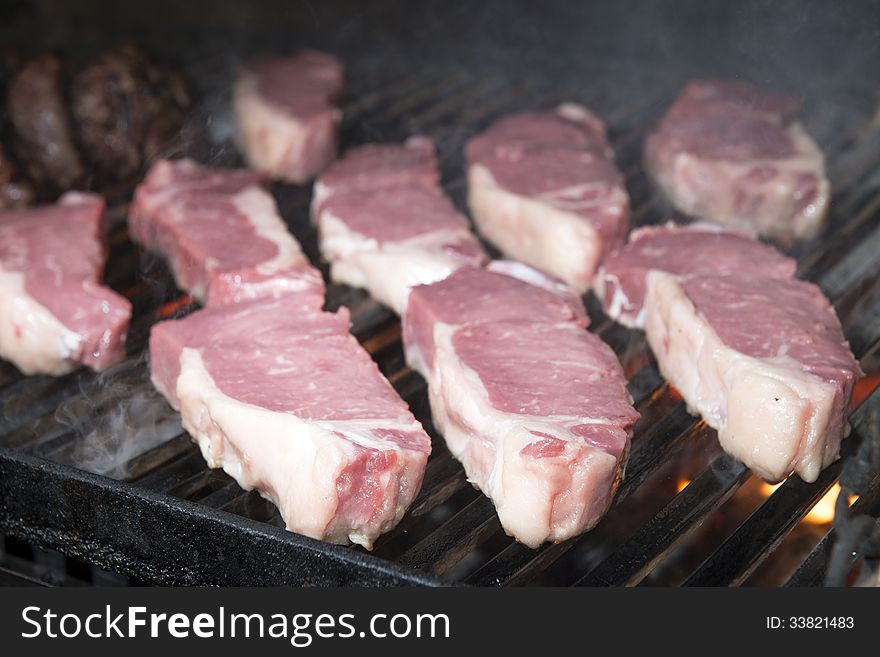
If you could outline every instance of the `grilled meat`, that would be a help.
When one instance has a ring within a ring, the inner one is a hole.
[[[64,72],[60,59],[53,55],[44,55],[28,61],[11,76],[6,91],[7,112],[12,125],[15,144],[30,176],[36,183],[52,193],[72,188],[83,179],[84,167],[73,140],[69,115],[63,94]]]
[[[125,179],[139,172],[145,162],[159,155],[167,155],[178,135],[191,101],[182,75],[157,65],[137,47],[130,45],[104,52],[74,78],[71,93],[71,108],[75,123],[76,135],[88,160],[93,163],[101,176],[118,179]]]

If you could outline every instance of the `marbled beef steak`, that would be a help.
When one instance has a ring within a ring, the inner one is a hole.
[[[0,356],[14,363],[25,374],[64,374],[82,365],[101,370],[124,357],[126,335],[131,314],[131,305],[127,299],[100,284],[104,261],[104,200],[96,195],[68,192],[57,204],[34,207],[30,209],[0,212]]]
[[[827,210],[830,188],[824,166],[824,157],[815,143],[794,119],[799,103],[788,96],[761,91],[744,83],[702,79],[689,84],[646,140],[644,158],[649,175],[677,209],[686,214],[787,242],[814,236],[820,231]]]

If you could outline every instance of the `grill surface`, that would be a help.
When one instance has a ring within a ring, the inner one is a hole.
[[[130,188],[106,190],[114,220],[106,282],[132,299],[135,310],[127,360],[101,375],[80,371],[61,378],[21,377],[10,365],[0,362],[0,532],[24,540],[149,582],[201,584],[435,584],[455,582],[479,585],[548,584],[740,584],[772,564],[779,547],[840,476],[842,461],[827,468],[813,485],[793,477],[730,524],[732,500],[758,482],[743,465],[720,452],[713,431],[692,416],[660,377],[642,336],[607,321],[588,297],[594,330],[616,350],[630,379],[630,389],[641,413],[624,482],[608,515],[593,532],[568,542],[530,551],[503,534],[490,502],[472,487],[431,426],[424,380],[405,367],[397,318],[360,292],[331,284],[327,306],[351,308],[354,332],[435,439],[423,489],[399,528],[378,540],[373,553],[323,544],[284,531],[277,511],[253,492],[242,491],[226,474],[208,469],[173,412],[150,385],[144,349],[150,325],[159,319],[190,312],[195,306],[175,288],[161,262],[130,245],[124,223]],[[263,22],[239,31],[235,54],[221,37],[186,44],[187,19],[163,41],[143,18],[140,40],[181,60],[204,100],[184,131],[184,141],[168,148],[217,164],[238,164],[229,140],[228,80],[240,56],[268,49],[284,51],[305,43],[338,51],[349,64],[349,98],[344,108],[343,148],[370,140],[396,140],[420,131],[438,140],[446,189],[464,210],[463,145],[467,138],[505,112],[573,100],[594,107],[605,119],[632,197],[634,225],[662,222],[672,215],[649,186],[640,163],[641,139],[688,77],[709,72],[736,73],[711,60],[672,70],[629,60],[619,50],[604,57],[557,57],[525,48],[528,67],[511,67],[503,48],[480,48],[469,39],[433,59],[415,47],[399,45],[393,20],[380,47],[351,46],[377,16],[332,21],[317,12],[307,23],[325,35],[326,43],[303,38],[284,42],[278,34],[256,46]],[[852,347],[869,377],[858,389],[852,436],[844,443],[844,456],[878,440],[880,345],[880,123],[873,115],[875,80],[831,75],[794,86],[806,97],[804,123],[824,149],[834,192],[828,228],[819,238],[794,248],[802,277],[817,282],[834,303]],[[318,262],[316,236],[308,221],[309,189],[278,185],[273,190],[286,220],[313,262]],[[788,583],[820,584],[831,553],[834,532],[827,530]],[[426,10],[408,22],[415,35],[455,34],[455,11],[442,20]],[[874,479],[853,510],[875,515],[880,511],[880,479]],[[108,41],[107,35],[81,31],[76,56]],[[40,20],[19,7],[10,28]],[[77,42],[63,31],[45,37],[50,46]],[[743,67],[750,73],[783,83],[773,70]],[[40,3],[44,10],[61,11],[61,4]],[[69,29],[77,30],[76,9]],[[517,21],[529,15],[522,6]]]

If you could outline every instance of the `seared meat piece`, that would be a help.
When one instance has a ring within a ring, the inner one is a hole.
[[[7,145],[7,134],[5,128],[6,117],[0,109],[0,210],[22,207],[28,205],[34,201],[34,191],[29,182],[24,179]],[[14,68],[17,60],[16,53],[3,50],[0,54],[0,98],[2,98],[10,73]]]
[[[160,154],[166,155],[178,134],[191,101],[183,78],[175,72],[159,67],[138,49],[131,45],[102,53],[91,65],[77,75],[73,81],[71,105],[78,139],[87,155],[102,175],[123,180],[137,173],[146,161]]]
[[[70,119],[64,100],[62,63],[55,55],[45,55],[29,61],[16,71],[9,81],[6,92],[7,108],[17,147],[32,179],[36,182],[56,191],[65,190],[75,186],[83,177],[83,165],[72,138]]]

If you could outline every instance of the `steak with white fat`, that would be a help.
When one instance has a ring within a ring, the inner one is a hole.
[[[622,176],[615,166],[603,123],[593,114],[579,105],[567,103],[547,112],[526,112],[502,118],[468,143],[467,147],[468,167],[468,200],[471,212],[479,231],[506,256],[526,263],[555,276],[582,292],[588,289],[601,258],[624,241],[629,222],[629,201]]]
[[[794,118],[799,104],[790,97],[761,91],[744,83],[702,79],[687,86],[645,142],[645,164],[649,175],[677,209],[686,214],[785,242],[812,237],[819,232],[826,214],[830,192],[822,152]]]
[[[401,315],[405,309],[411,287],[441,280],[461,266],[478,266],[486,260],[483,249],[470,230],[468,220],[458,212],[439,186],[439,177],[433,143],[425,137],[414,137],[401,144],[372,144],[352,149],[317,180],[312,206],[313,218],[319,229],[321,254],[330,262],[332,280],[365,289],[376,299]]]
[[[239,72],[234,89],[234,112],[240,148],[252,168],[284,181],[301,184],[311,179],[329,165],[336,156],[338,145],[338,130],[342,114],[336,104],[343,90],[343,67],[340,61],[331,55],[317,51],[307,50],[291,57],[270,59],[247,66]]]
[[[104,200],[96,195],[69,192],[56,204],[21,210],[0,212],[0,356],[16,365],[23,373],[61,375],[83,365],[100,371],[125,356],[125,339],[131,314],[131,306],[128,300],[99,283],[104,264]]]
[[[664,226],[647,226],[632,231],[626,246],[617,250],[605,259],[596,277],[594,289],[598,297],[603,300],[605,312],[619,323],[631,328],[644,329],[644,307],[648,272],[656,269],[683,276],[708,275],[756,276],[778,278],[793,278],[796,270],[796,262],[769,245],[762,244],[746,235],[708,223],[699,222],[685,226],[677,226],[671,223]]]
[[[278,213],[274,198],[262,187],[260,175],[247,170],[204,167],[189,159],[177,160],[161,160],[154,164],[136,191],[128,216],[131,238],[148,249],[161,253],[169,262],[177,284],[200,301],[213,305],[289,293],[312,294],[317,308],[322,305],[324,288],[320,273],[310,264]]]
[[[698,412],[718,433],[722,447],[768,481],[779,481],[794,471],[809,483],[838,456],[841,439],[848,434],[847,420],[853,386],[862,373],[851,352],[833,308],[816,285],[794,278],[795,262],[767,246],[742,235],[703,224],[642,229],[633,233],[630,243],[606,260],[594,286],[608,314],[624,324],[644,329],[662,374],[679,390],[692,412]]]
[[[575,536],[592,527],[607,510],[625,467],[633,425],[637,418],[621,367],[611,349],[585,328],[588,321],[581,300],[566,287],[522,265],[503,264],[498,271],[462,267],[440,283],[413,288],[402,324],[407,362],[427,379],[433,420],[453,455],[463,463],[469,480],[493,500],[504,531],[530,547]]]
[[[276,504],[290,530],[335,543],[351,541],[370,548],[376,537],[397,524],[420,488],[431,441],[367,353],[350,333],[348,312],[327,313],[316,309],[309,298],[294,294],[200,310],[183,319],[162,322],[153,327],[150,342],[151,372],[154,384],[181,413],[184,427],[194,437],[210,467],[221,467],[246,489],[255,489]]]

